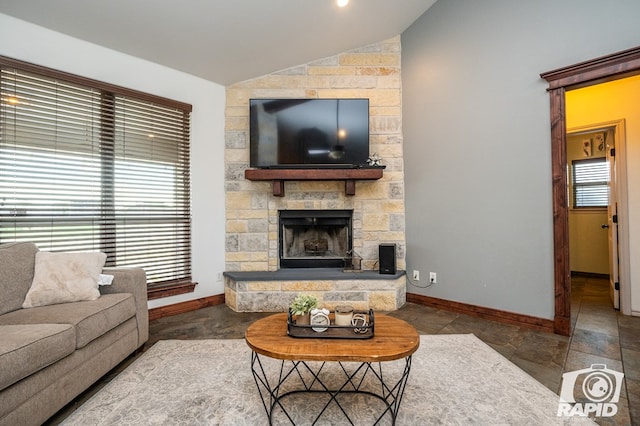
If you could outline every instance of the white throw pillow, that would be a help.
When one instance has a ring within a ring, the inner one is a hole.
[[[32,284],[21,307],[28,308],[70,302],[90,300],[94,300],[100,297],[98,286],[99,277],[106,260],[106,254],[97,252],[75,253],[55,253],[40,251],[36,253],[34,277]]]

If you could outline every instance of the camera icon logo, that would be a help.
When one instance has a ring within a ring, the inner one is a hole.
[[[560,395],[560,400],[558,410],[558,416],[564,415],[569,416],[588,416],[592,413],[596,416],[610,417],[617,413],[617,404],[619,400],[624,374],[607,368],[605,364],[594,364],[589,368],[564,373]]]

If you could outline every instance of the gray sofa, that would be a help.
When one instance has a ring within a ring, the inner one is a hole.
[[[44,422],[145,343],[148,338],[148,317],[145,273],[143,269],[105,268],[103,273],[115,276],[112,285],[99,287],[101,295],[97,300],[58,304],[25,309],[21,307],[34,276],[35,254],[39,249],[32,243],[12,243],[0,246],[0,425],[36,425]]]

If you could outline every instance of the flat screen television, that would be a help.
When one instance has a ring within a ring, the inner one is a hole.
[[[369,155],[369,99],[250,99],[250,166],[256,168],[266,168],[361,167],[366,166]]]

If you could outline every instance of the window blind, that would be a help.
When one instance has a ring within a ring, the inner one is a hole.
[[[609,164],[604,157],[581,160],[574,160],[572,163],[572,172],[573,206],[576,208],[593,207],[607,207],[609,202],[609,181],[610,177]]]
[[[107,254],[107,266],[132,266],[145,268],[150,287],[191,281],[191,240],[189,147],[190,105],[183,109],[159,98],[112,86],[92,81],[51,71],[42,74],[0,62],[0,243],[15,241],[33,241],[44,251],[101,251]]]

